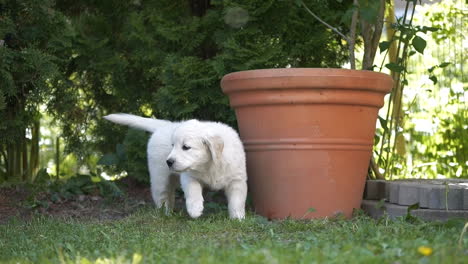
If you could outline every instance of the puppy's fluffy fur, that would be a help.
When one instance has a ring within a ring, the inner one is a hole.
[[[221,123],[192,120],[181,122],[173,122],[124,114],[113,114],[103,117],[112,122],[148,131],[152,133],[147,149],[149,170],[151,179],[151,190],[153,199],[157,207],[164,207],[168,213],[174,208],[175,190],[180,183],[185,195],[187,211],[192,218],[198,218],[203,213],[203,203],[202,188],[206,186],[214,190],[224,190],[227,197],[230,217],[240,219],[245,217],[245,203],[247,191],[247,179],[244,149],[237,133],[230,127]]]

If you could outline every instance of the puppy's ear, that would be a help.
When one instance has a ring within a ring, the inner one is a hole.
[[[219,136],[212,136],[204,139],[203,142],[208,148],[211,154],[213,160],[215,161],[219,160],[222,154],[224,147],[224,143],[223,139]]]

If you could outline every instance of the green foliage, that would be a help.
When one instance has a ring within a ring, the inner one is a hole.
[[[180,119],[195,118],[222,121],[236,127],[235,116],[219,86],[220,79],[228,72],[257,68],[292,67],[339,67],[345,59],[346,49],[336,36],[308,17],[291,1],[212,1],[205,5],[203,1],[193,0],[133,1],[121,0],[107,1],[31,0],[21,1],[1,0],[0,5],[1,14],[0,27],[0,128],[0,177],[7,178],[15,177],[32,180],[31,170],[22,165],[29,162],[28,156],[35,157],[38,146],[31,143],[26,136],[27,129],[40,119],[39,107],[46,104],[47,110],[61,130],[61,136],[67,141],[65,151],[75,153],[79,165],[97,150],[103,153],[111,152],[124,136],[124,129],[117,130],[108,123],[101,121],[104,114],[112,112],[127,112],[167,119]],[[340,21],[346,6],[334,1],[308,0],[308,4],[313,5],[330,21],[342,26]],[[106,162],[115,162],[115,156]],[[37,170],[37,162],[32,165]],[[28,151],[32,154],[19,154]]]
[[[412,41],[412,45],[416,51],[422,54],[424,53],[424,49],[425,49],[427,44],[425,40],[417,35],[413,37]]]
[[[62,1],[58,3],[59,10],[68,16],[74,32],[72,46],[73,56],[68,60],[67,83],[56,83],[48,106],[56,119],[60,120],[61,128],[68,144],[67,150],[76,152],[80,158],[86,156],[86,152],[97,150],[103,153],[115,153],[115,146],[122,141],[125,128],[119,129],[102,120],[102,115],[113,112],[126,112],[172,120],[195,118],[206,120],[222,121],[236,127],[236,120],[227,98],[221,91],[219,84],[222,77],[229,72],[259,68],[294,67],[339,67],[346,58],[346,50],[339,38],[311,19],[290,1],[212,1],[207,5],[202,5],[197,1],[134,1],[119,0],[98,2],[80,1]],[[309,0],[309,4],[316,6],[329,21],[342,25],[340,20],[346,6],[333,1]],[[148,178],[134,168],[130,168],[131,160],[116,160],[115,156],[106,156],[107,163],[127,164],[118,167],[139,178]],[[143,155],[145,148],[140,148],[141,156]]]
[[[396,24],[395,27],[409,34],[408,37],[396,37],[408,44],[408,59],[405,64],[402,60],[386,66],[396,72],[403,72],[401,85],[405,87],[405,92],[401,97],[401,110],[397,111],[397,116],[390,121],[380,122],[381,128],[377,130],[378,135],[391,135],[392,140],[378,137],[382,153],[387,152],[393,155],[380,155],[380,166],[389,168],[387,176],[415,178],[459,177],[466,178],[468,169],[468,114],[466,106],[466,83],[467,69],[462,66],[466,59],[466,47],[462,46],[463,37],[468,26],[462,15],[467,12],[459,8],[461,1],[437,3],[423,7],[415,17],[415,24],[427,24],[427,26],[405,26]],[[381,51],[388,51],[390,42],[384,42],[380,44]],[[410,57],[424,51],[424,57],[418,56]],[[425,33],[425,40],[416,38]]]
[[[48,188],[51,195],[52,202],[61,199],[69,199],[78,195],[82,195],[89,194],[112,198],[120,197],[124,194],[120,189],[115,182],[104,180],[99,177],[95,176],[85,175],[78,175],[69,179],[61,181],[54,181]]]
[[[377,18],[378,18],[377,14],[380,7],[380,1],[370,0],[360,0],[358,1],[359,7],[359,16],[364,20],[369,23],[373,24],[377,22]]]
[[[57,42],[67,29],[65,17],[54,9],[53,1],[32,0],[24,1],[14,1],[4,0],[0,2],[2,19],[0,21],[0,74],[1,85],[0,90],[1,105],[0,110],[0,118],[2,122],[0,129],[0,142],[5,143],[15,141],[32,121],[37,118],[38,106],[48,100],[51,92],[51,81],[60,76],[60,58],[54,53],[62,47]]]
[[[23,190],[27,195],[17,206],[23,207],[28,209],[39,208],[46,208],[50,207],[52,203],[59,203],[72,200],[79,200],[80,196],[87,195],[109,199],[120,198],[124,197],[124,193],[115,181],[108,181],[94,174],[88,175],[83,175],[81,174],[70,176],[66,179],[59,179],[47,173],[46,169],[40,169],[34,183],[15,183],[11,182],[1,185],[0,188],[16,185],[19,190]]]
[[[440,29],[436,27],[430,27],[417,25],[413,25],[411,21],[403,17],[398,19],[396,23],[392,24],[392,27],[396,33],[390,40],[379,42],[379,48],[381,53],[385,52],[389,53],[389,49],[393,42],[395,42],[400,52],[394,63],[393,61],[385,65],[386,68],[393,72],[399,73],[403,73],[407,72],[407,62],[409,58],[417,52],[423,54],[428,42],[423,38],[420,35],[438,31]],[[404,82],[406,79],[402,79]]]
[[[120,177],[121,172],[125,171],[128,176],[134,178],[139,182],[144,183],[149,183],[149,178],[147,164],[146,149],[146,145],[149,138],[147,133],[143,131],[134,129],[129,129],[122,144],[117,144],[114,152],[108,153],[102,156],[98,162],[98,165],[102,165],[113,175],[117,175],[117,178]]]
[[[36,208],[40,207],[45,208],[49,207],[51,203],[61,202],[60,201],[77,199],[81,195],[90,195],[113,199],[123,197],[124,193],[115,182],[111,181],[105,180],[97,176],[87,175],[76,175],[67,179],[57,180],[51,179],[49,175],[46,172],[42,171],[40,172],[44,175],[42,180],[37,182],[34,186],[22,187],[27,188],[30,194],[21,204],[26,208]]]
[[[413,176],[422,176],[422,175],[435,177],[438,175],[448,175],[458,177],[465,177],[468,170],[468,144],[467,140],[468,136],[466,124],[468,120],[467,109],[460,108],[454,113],[448,112],[441,108],[432,111],[430,122],[438,123],[438,128],[436,133],[432,133],[425,131],[421,131],[416,128],[415,124],[408,124],[407,128],[411,136],[412,142],[407,144],[412,155],[412,157],[420,162],[421,166],[414,166],[411,172]],[[423,118],[427,117],[427,113],[417,113],[413,118]],[[455,106],[458,102],[457,97],[452,94],[452,100],[457,100],[448,103]]]
[[[40,107],[45,105],[54,125],[60,126],[61,132],[55,136],[66,139],[65,153],[73,152],[75,156],[59,155],[64,174],[75,175],[81,164],[92,164],[92,172],[100,173],[91,161],[100,153],[105,153],[100,162],[109,174],[118,175],[123,171],[143,182],[148,181],[145,148],[147,136],[144,132],[127,131],[126,127],[118,127],[102,120],[103,115],[113,112],[125,112],[174,120],[194,118],[222,121],[236,127],[235,116],[219,86],[220,78],[229,72],[261,68],[296,67],[340,67],[346,60],[348,51],[340,37],[309,16],[299,2],[312,7],[327,22],[346,35],[354,7],[351,1],[333,0],[282,1],[270,0],[213,1],[183,0],[139,1],[117,0],[94,1],[82,0],[28,0],[22,1],[0,0],[0,147],[0,179],[7,180],[14,178],[32,181],[37,173],[39,141],[38,134],[28,132],[39,131]],[[378,135],[382,150],[390,152],[397,148],[397,156],[381,158],[380,166],[387,167],[394,163],[401,167],[407,157],[401,154],[408,150],[415,158],[422,149],[432,152],[419,158],[433,164],[435,159],[441,162],[432,174],[457,175],[466,170],[466,112],[457,110],[446,111],[442,108],[429,113],[440,126],[436,133],[428,135],[412,129],[409,122],[404,122],[403,111],[393,120],[381,121],[382,129]],[[416,69],[409,67],[406,58],[422,54],[427,55],[432,48],[430,35],[440,44],[447,40],[456,41],[454,34],[463,35],[463,27],[446,26],[449,19],[462,19],[467,13],[453,5],[446,4],[445,12],[434,12],[427,16],[431,23],[426,26],[413,25],[401,20],[393,25],[400,33],[379,45],[381,53],[389,52],[391,44],[398,41],[408,47],[401,49],[399,59],[384,66],[394,72],[401,73],[401,86],[409,86],[408,76]],[[442,70],[450,72],[463,67],[452,59],[425,63],[427,77],[433,84],[449,86],[445,77],[440,75]],[[359,0],[360,22],[374,23],[380,1]],[[423,104],[410,102],[405,110],[424,109]],[[402,128],[412,130],[412,143],[408,145],[408,133],[401,133]],[[461,98],[461,93],[453,90],[450,97]],[[386,133],[392,134],[388,138],[379,137]],[[428,166],[414,166],[415,171]],[[398,166],[391,171],[402,173]],[[449,120],[453,114],[455,122]],[[450,103],[457,104],[455,98]]]
[[[29,0],[21,1],[1,0],[0,5],[0,142],[0,179],[31,181],[38,165],[38,133],[33,133],[32,138],[27,136],[27,129],[38,131],[38,122],[40,118],[39,107],[49,101],[53,83],[63,80],[64,61],[71,54],[63,51],[69,46],[69,26],[66,18],[55,9],[54,1],[48,0]]]
[[[434,86],[430,88],[419,90],[419,101],[408,106],[408,110],[414,113],[411,121],[404,124],[409,131],[410,139],[407,145],[409,150],[407,156],[414,160],[410,167],[412,176],[441,177],[468,177],[468,119],[466,91],[467,73],[466,67],[460,67],[466,60],[466,48],[461,43],[468,27],[468,22],[462,17],[466,17],[466,11],[460,8],[460,1],[438,3],[431,7],[427,7],[424,11],[424,18],[430,22],[431,28],[439,28],[439,30],[430,30],[431,36],[429,45],[433,47],[427,57],[431,60],[433,66],[427,69],[428,75]],[[436,48],[436,44],[443,46],[456,47],[455,49],[446,49]],[[429,125],[426,129],[422,129],[421,121]]]

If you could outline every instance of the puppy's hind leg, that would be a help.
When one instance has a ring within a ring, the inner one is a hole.
[[[228,203],[228,207],[229,213],[231,218],[238,219],[243,219],[245,216],[245,204],[247,193],[247,183],[244,181],[232,181],[225,189],[225,193],[227,197]]]
[[[177,187],[181,186],[180,185],[179,175],[177,174],[171,174],[169,177],[169,182],[167,190],[168,204],[168,208],[170,208],[170,210],[173,210],[175,206],[175,195]]]
[[[151,192],[153,200],[157,208],[165,207],[165,213],[170,214],[174,207],[174,197],[175,193],[172,189],[171,178],[176,176],[170,174],[171,173],[167,166],[160,166],[156,163],[151,163],[151,159],[149,157],[149,168],[151,183]]]

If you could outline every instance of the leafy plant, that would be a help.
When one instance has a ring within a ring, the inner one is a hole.
[[[407,61],[401,84],[401,90],[391,98],[395,100],[394,109],[388,108],[387,117],[379,118],[382,129],[378,130],[379,135],[385,134],[376,149],[379,156],[379,165],[385,168],[387,176],[397,176],[421,178],[450,177],[467,177],[463,172],[468,170],[468,144],[466,126],[468,118],[466,110],[466,100],[463,96],[463,77],[466,72],[463,67],[456,66],[466,61],[462,45],[457,45],[463,38],[463,13],[456,2],[436,3],[421,10],[417,23],[427,23],[429,26],[406,26],[401,28],[408,34],[407,40],[418,35],[425,38],[421,41],[414,43],[410,41],[408,56],[413,58]],[[425,53],[424,59],[412,57],[423,48]],[[460,47],[459,51],[445,48],[454,45]],[[403,92],[403,85],[410,91]],[[418,80],[415,76],[421,76],[423,80]],[[425,82],[424,78],[428,78],[431,82]],[[425,66],[430,63],[434,66],[429,67]],[[390,117],[394,121],[386,120]]]
[[[379,118],[380,121],[385,120],[385,123],[381,123],[383,131],[380,141],[380,148],[375,152],[378,157],[377,164],[384,168],[384,172],[391,177],[396,157],[398,151],[403,152],[402,148],[398,149],[396,148],[402,145],[402,136],[401,131],[403,123],[402,102],[404,89],[408,84],[407,76],[408,72],[408,61],[410,57],[417,53],[423,54],[426,46],[426,42],[419,34],[437,31],[439,28],[423,26],[414,26],[413,23],[414,14],[416,9],[416,2],[414,0],[410,8],[410,1],[407,1],[403,16],[391,24],[392,31],[389,40],[380,43],[381,52],[386,52],[385,57],[389,56],[390,62],[384,66],[391,71],[395,84],[389,99],[387,106],[386,118]],[[383,178],[379,171],[375,170],[374,171],[378,178]]]
[[[147,133],[143,131],[134,129],[129,129],[123,142],[116,145],[115,152],[108,153],[102,156],[98,162],[98,165],[103,165],[105,169],[111,173],[111,175],[117,175],[118,178],[121,175],[127,175],[142,183],[149,184],[149,178],[147,164],[146,152],[145,152],[148,139],[149,138]],[[123,170],[125,173],[121,174]]]
[[[391,178],[399,153],[405,152],[404,145],[404,139],[402,134],[403,124],[402,101],[405,87],[408,83],[407,74],[409,73],[408,66],[408,59],[417,53],[423,54],[428,44],[422,35],[438,31],[439,27],[413,25],[413,21],[417,3],[422,3],[416,0],[408,0],[402,17],[395,19],[392,1],[377,1],[353,0],[353,4],[344,19],[348,21],[348,34],[343,33],[323,20],[307,7],[304,1],[295,1],[317,20],[343,38],[347,43],[349,48],[351,69],[356,69],[355,46],[362,40],[364,47],[364,52],[361,65],[363,70],[375,69],[374,60],[378,47],[385,55],[382,64],[378,69],[382,71],[385,59],[388,55],[389,61],[385,66],[391,73],[395,85],[390,96],[385,118],[378,116],[382,130],[376,132],[375,143],[381,145],[375,151],[377,162],[372,157],[369,171],[371,176],[382,179],[386,176]],[[429,78],[435,84],[437,80],[434,70],[438,68],[446,68],[450,62],[444,62],[428,69]],[[387,22],[387,28],[388,40],[380,41],[384,23],[385,11],[388,5],[389,9],[387,20],[393,23]],[[384,174],[380,171],[382,167]]]
[[[404,216],[405,221],[412,223],[416,223],[421,221],[421,220],[411,214],[412,211],[420,208],[419,203],[416,203],[409,206],[408,205],[406,216],[405,214],[405,218]]]
[[[54,181],[52,185],[50,185],[49,190],[51,197],[53,201],[61,198],[65,199],[69,199],[78,195],[99,195],[103,197],[108,197],[112,198],[121,197],[123,194],[122,190],[117,186],[115,182],[106,180],[96,176],[84,175],[78,175],[69,179],[65,180]]]

